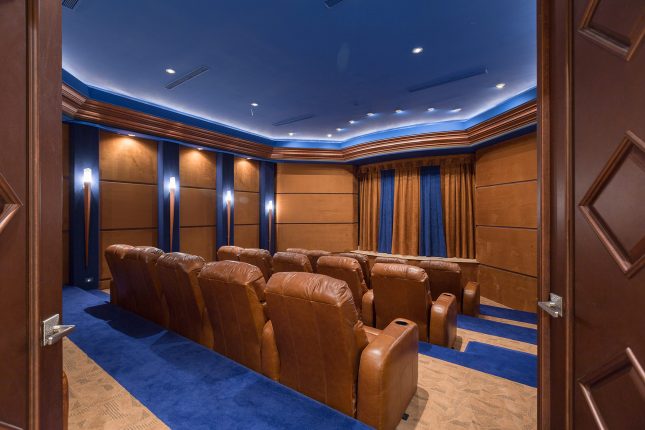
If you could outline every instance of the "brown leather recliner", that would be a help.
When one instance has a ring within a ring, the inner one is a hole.
[[[220,247],[217,251],[217,260],[220,261],[230,260],[233,261],[239,261],[239,256],[241,252],[245,249],[240,247],[234,246],[230,246],[226,245]]]
[[[243,262],[224,261],[208,263],[204,266],[198,276],[198,281],[208,313],[213,332],[214,342],[214,350],[253,370],[263,373],[270,378],[277,379],[279,364],[273,341],[268,343],[270,350],[262,350],[262,336],[268,322],[268,316],[266,311],[264,290],[266,286],[263,275],[258,267]]]
[[[124,260],[125,252],[133,246],[122,244],[114,244],[107,247],[105,251],[105,256],[112,278],[110,285],[110,295],[111,303],[118,305],[132,312],[136,312],[136,303],[134,294],[129,284],[129,278]]]
[[[355,253],[350,252],[341,253],[335,254],[340,256],[352,258],[358,261],[360,265],[367,288],[370,289],[371,287],[371,280],[370,276],[371,272],[368,258],[366,255]]]
[[[272,257],[269,251],[263,249],[247,248],[242,251],[239,256],[239,261],[247,263],[255,266],[260,269],[264,277],[267,282],[273,273],[273,268]]]
[[[419,340],[447,347],[452,347],[456,338],[457,310],[456,298],[453,294],[442,293],[434,303],[432,299],[428,277],[425,271],[419,267],[409,265],[376,263],[372,269],[372,282],[373,288],[363,296],[363,321],[367,324],[379,328],[386,327],[393,320],[400,317],[410,319],[418,325]]]
[[[136,302],[136,313],[147,319],[165,327],[168,327],[168,311],[163,292],[156,274],[155,265],[158,258],[164,254],[162,250],[154,247],[141,246],[128,249],[125,253],[124,260],[128,275],[130,288],[134,295]]]
[[[213,347],[213,340],[212,329],[197,278],[200,271],[206,262],[202,257],[176,252],[162,255],[157,261],[156,270],[169,308],[169,328],[181,335],[191,339],[209,348]]]
[[[470,281],[465,287],[461,287],[461,269],[457,263],[448,262],[437,260],[421,261],[419,267],[423,268],[428,275],[432,294],[436,296],[443,293],[450,293],[456,296],[458,311],[466,315],[477,316],[479,312],[480,299],[479,282]]]
[[[360,316],[361,315],[362,299],[363,295],[368,291],[367,287],[365,283],[360,264],[356,259],[335,255],[330,256],[324,256],[319,259],[317,265],[319,274],[326,275],[346,282],[352,294],[354,303]]]
[[[305,272],[312,273],[313,271],[310,261],[306,255],[300,253],[286,252],[277,252],[273,257],[273,270],[274,274],[280,272]]]
[[[376,257],[374,261],[374,264],[380,263],[383,264],[407,264],[407,260],[402,258],[394,257]]]
[[[317,273],[317,262],[320,257],[327,255],[331,255],[331,253],[327,251],[321,250],[310,250],[299,248],[288,248],[286,252],[291,252],[306,255],[310,262],[313,271]]]
[[[358,318],[350,290],[345,282],[319,274],[301,273],[277,273],[272,276],[265,291],[280,362],[279,382],[378,429],[393,429],[398,425],[405,410],[416,391],[418,379],[418,337],[416,323],[399,318],[387,326],[383,331],[365,328]]]

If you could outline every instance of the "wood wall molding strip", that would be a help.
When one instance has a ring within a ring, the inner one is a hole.
[[[63,112],[72,119],[89,122],[201,145],[205,147],[278,161],[291,160],[338,162],[350,162],[365,158],[389,154],[449,147],[468,147],[535,123],[537,119],[537,105],[535,101],[531,101],[495,117],[462,131],[440,132],[386,139],[365,143],[342,149],[296,148],[282,148],[258,143],[147,114],[86,98],[68,85],[62,84]]]

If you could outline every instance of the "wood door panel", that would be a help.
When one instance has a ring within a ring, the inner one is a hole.
[[[101,130],[99,139],[99,154],[100,180],[153,184],[157,184],[157,142],[125,136]]]
[[[321,164],[279,163],[277,167],[276,190],[277,194],[284,193],[358,193],[358,186],[354,171],[352,166],[327,164]]]
[[[201,151],[192,148],[180,147],[179,166],[179,176],[180,186],[189,187],[216,189],[216,153],[209,151]]]
[[[276,197],[276,221],[279,223],[351,223],[358,222],[358,200],[356,194],[278,194]]]
[[[528,229],[516,229],[496,227],[486,227],[480,226],[476,228],[476,252],[477,260],[482,264],[536,277],[537,275],[537,231]]]
[[[476,225],[507,227],[537,228],[537,182],[522,182],[508,184],[476,188],[475,205],[475,215]]]

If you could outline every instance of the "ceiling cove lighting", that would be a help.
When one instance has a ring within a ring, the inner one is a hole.
[[[423,47],[416,47],[412,49],[412,53],[415,54],[419,54],[423,52]]]
[[[503,89],[506,85],[506,83],[502,82],[495,85],[497,86],[494,86],[498,89]]]
[[[252,102],[251,105],[253,107],[257,107],[260,105],[256,102]]]
[[[176,72],[175,70],[171,68],[167,68],[166,70],[165,68],[165,72],[169,74],[175,74]]]
[[[451,113],[457,113],[461,111],[463,109],[461,108],[455,108],[448,111]]]

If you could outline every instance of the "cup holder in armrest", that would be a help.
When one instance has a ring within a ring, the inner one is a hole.
[[[408,325],[408,323],[404,321],[400,320],[396,320],[395,322],[397,325],[406,326]]]

